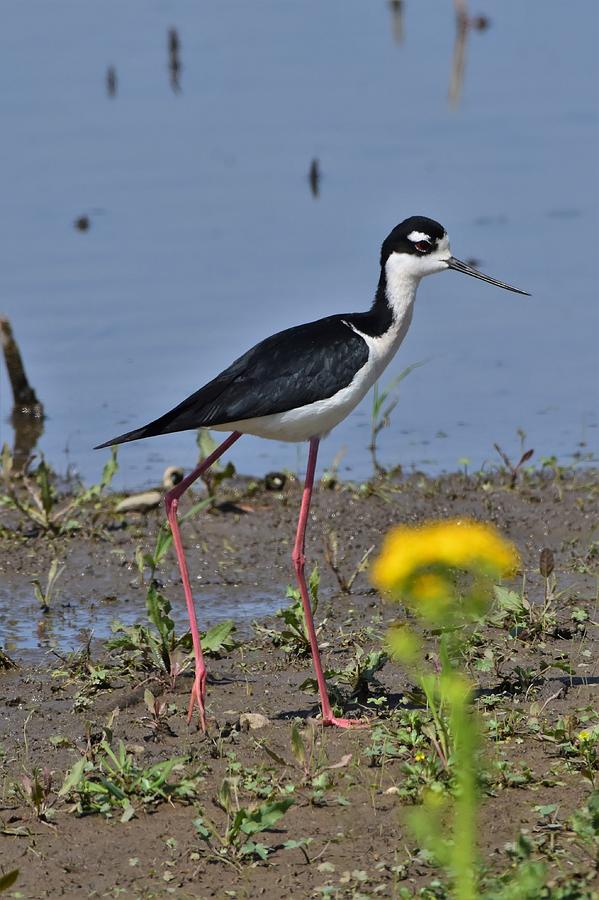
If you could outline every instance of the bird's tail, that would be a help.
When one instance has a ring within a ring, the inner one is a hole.
[[[101,449],[111,447],[111,446],[141,439],[154,436],[162,432],[157,425],[159,419],[144,426],[115,437],[94,447],[93,449]]]

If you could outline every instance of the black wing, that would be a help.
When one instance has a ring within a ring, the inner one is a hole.
[[[351,382],[355,374],[368,360],[368,347],[364,339],[351,328],[343,316],[336,315],[280,332],[259,343],[234,362],[218,376],[164,415],[145,426],[114,438],[100,445],[96,449],[156,435],[206,427],[287,411],[331,396]]]

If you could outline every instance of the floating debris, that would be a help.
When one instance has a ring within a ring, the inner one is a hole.
[[[392,17],[392,29],[393,37],[396,43],[401,44],[403,41],[404,36],[403,23],[403,0],[389,0],[389,6]]]
[[[314,158],[311,163],[309,171],[308,178],[312,194],[316,198],[318,198],[320,193],[320,183],[321,175],[319,162],[318,158]]]
[[[181,46],[178,31],[173,27],[168,30],[168,67],[171,87],[174,93],[181,93],[180,77],[182,67],[180,59],[180,48]]]
[[[148,512],[156,508],[162,503],[164,495],[162,491],[155,489],[127,497],[120,501],[115,508],[115,512],[119,513],[132,512]],[[169,466],[165,471],[162,479],[163,487],[168,491],[183,480],[184,470],[180,467]]]
[[[109,66],[107,70],[106,77],[106,85],[107,95],[112,98],[116,97],[117,91],[117,86],[118,84],[116,70],[114,66]]]

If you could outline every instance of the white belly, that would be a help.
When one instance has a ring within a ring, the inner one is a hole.
[[[316,437],[322,438],[353,411],[376,381],[397,351],[410,325],[412,314],[412,304],[403,317],[384,336],[374,338],[360,332],[351,326],[366,342],[369,348],[369,359],[356,374],[350,383],[331,397],[280,413],[210,426],[213,431],[235,431],[270,439],[293,442],[306,441]]]

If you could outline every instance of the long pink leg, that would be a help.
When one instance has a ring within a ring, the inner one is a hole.
[[[319,691],[321,704],[323,725],[333,725],[344,728],[355,727],[365,727],[366,722],[335,717],[332,712],[325,679],[322,666],[307,585],[304,572],[305,558],[305,534],[309,514],[319,442],[319,438],[312,438],[310,442],[309,456],[294,548],[292,554],[292,560],[301,596],[306,624],[310,642],[312,655]]]
[[[205,701],[206,689],[206,671],[188,571],[177,518],[178,501],[185,491],[242,435],[238,432],[234,432],[218,446],[214,452],[186,477],[165,495],[166,514],[171,529],[183,585],[190,624],[195,660],[195,678],[191,693],[188,714],[188,722],[191,721],[195,704],[199,707],[201,730],[206,731]]]

